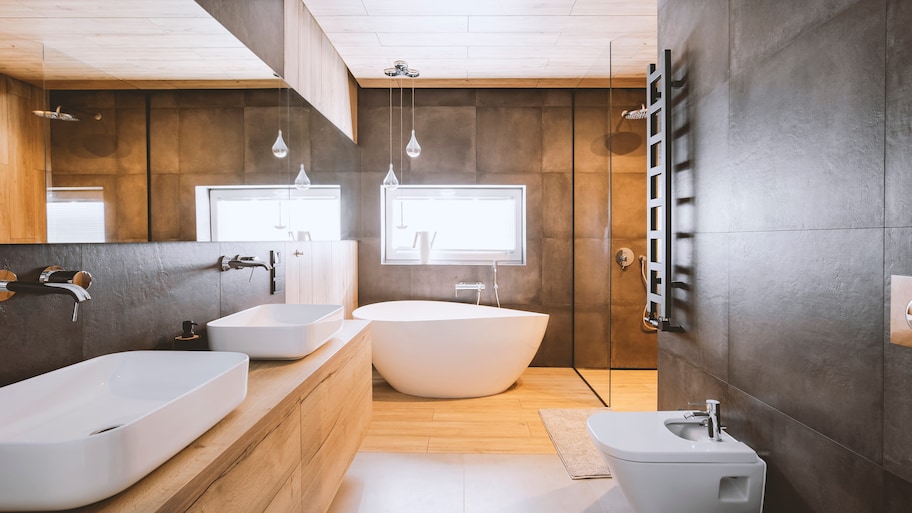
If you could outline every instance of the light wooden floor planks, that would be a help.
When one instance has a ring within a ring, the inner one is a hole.
[[[375,371],[373,389],[373,420],[360,450],[366,452],[542,454],[554,454],[555,450],[538,414],[539,408],[599,408],[604,406],[572,368],[529,367],[514,386],[503,393],[489,397],[466,399],[426,399],[402,394],[394,390]],[[655,410],[655,371],[611,371],[612,403],[619,404],[612,409]],[[607,390],[606,384],[597,386],[599,390]],[[606,381],[608,377],[607,371],[600,371]],[[601,378],[596,372],[592,379]],[[649,397],[650,385],[653,392]]]

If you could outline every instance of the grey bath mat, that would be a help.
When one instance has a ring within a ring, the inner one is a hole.
[[[587,430],[586,421],[590,415],[609,410],[606,408],[576,408],[572,409],[540,409],[539,413],[552,442],[572,479],[604,478],[611,477],[609,469],[590,438]]]

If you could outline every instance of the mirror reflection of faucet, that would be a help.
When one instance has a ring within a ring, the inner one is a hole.
[[[49,266],[43,270],[37,281],[19,281],[15,274],[6,270],[0,271],[0,301],[5,301],[18,292],[22,293],[67,295],[74,299],[74,308],[72,318],[73,323],[78,319],[78,308],[80,303],[90,300],[92,298],[87,291],[92,282],[92,275],[85,271],[67,271],[58,266]]]

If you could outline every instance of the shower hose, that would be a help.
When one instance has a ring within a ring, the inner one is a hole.
[[[648,296],[644,308],[641,320],[642,326],[645,331],[654,332],[658,328],[649,323],[646,319],[648,315],[649,305]],[[644,289],[648,293],[648,281],[646,275],[646,257],[642,255],[639,257],[640,267],[640,272]]]

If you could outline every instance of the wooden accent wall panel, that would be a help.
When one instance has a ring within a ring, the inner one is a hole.
[[[44,154],[47,121],[33,115],[31,111],[45,108],[41,89],[0,74],[0,190],[0,243],[35,243],[46,242],[46,178]]]
[[[351,320],[351,313],[358,305],[358,280],[357,241],[318,241],[314,242],[290,243],[287,246],[289,253],[286,257],[286,304],[343,304],[346,318]]]
[[[357,88],[356,83],[344,62],[312,15],[301,0],[285,0],[285,56],[284,65],[286,82],[299,93],[348,137],[357,142],[355,127],[357,116]],[[382,74],[382,70],[378,70],[378,74]]]

